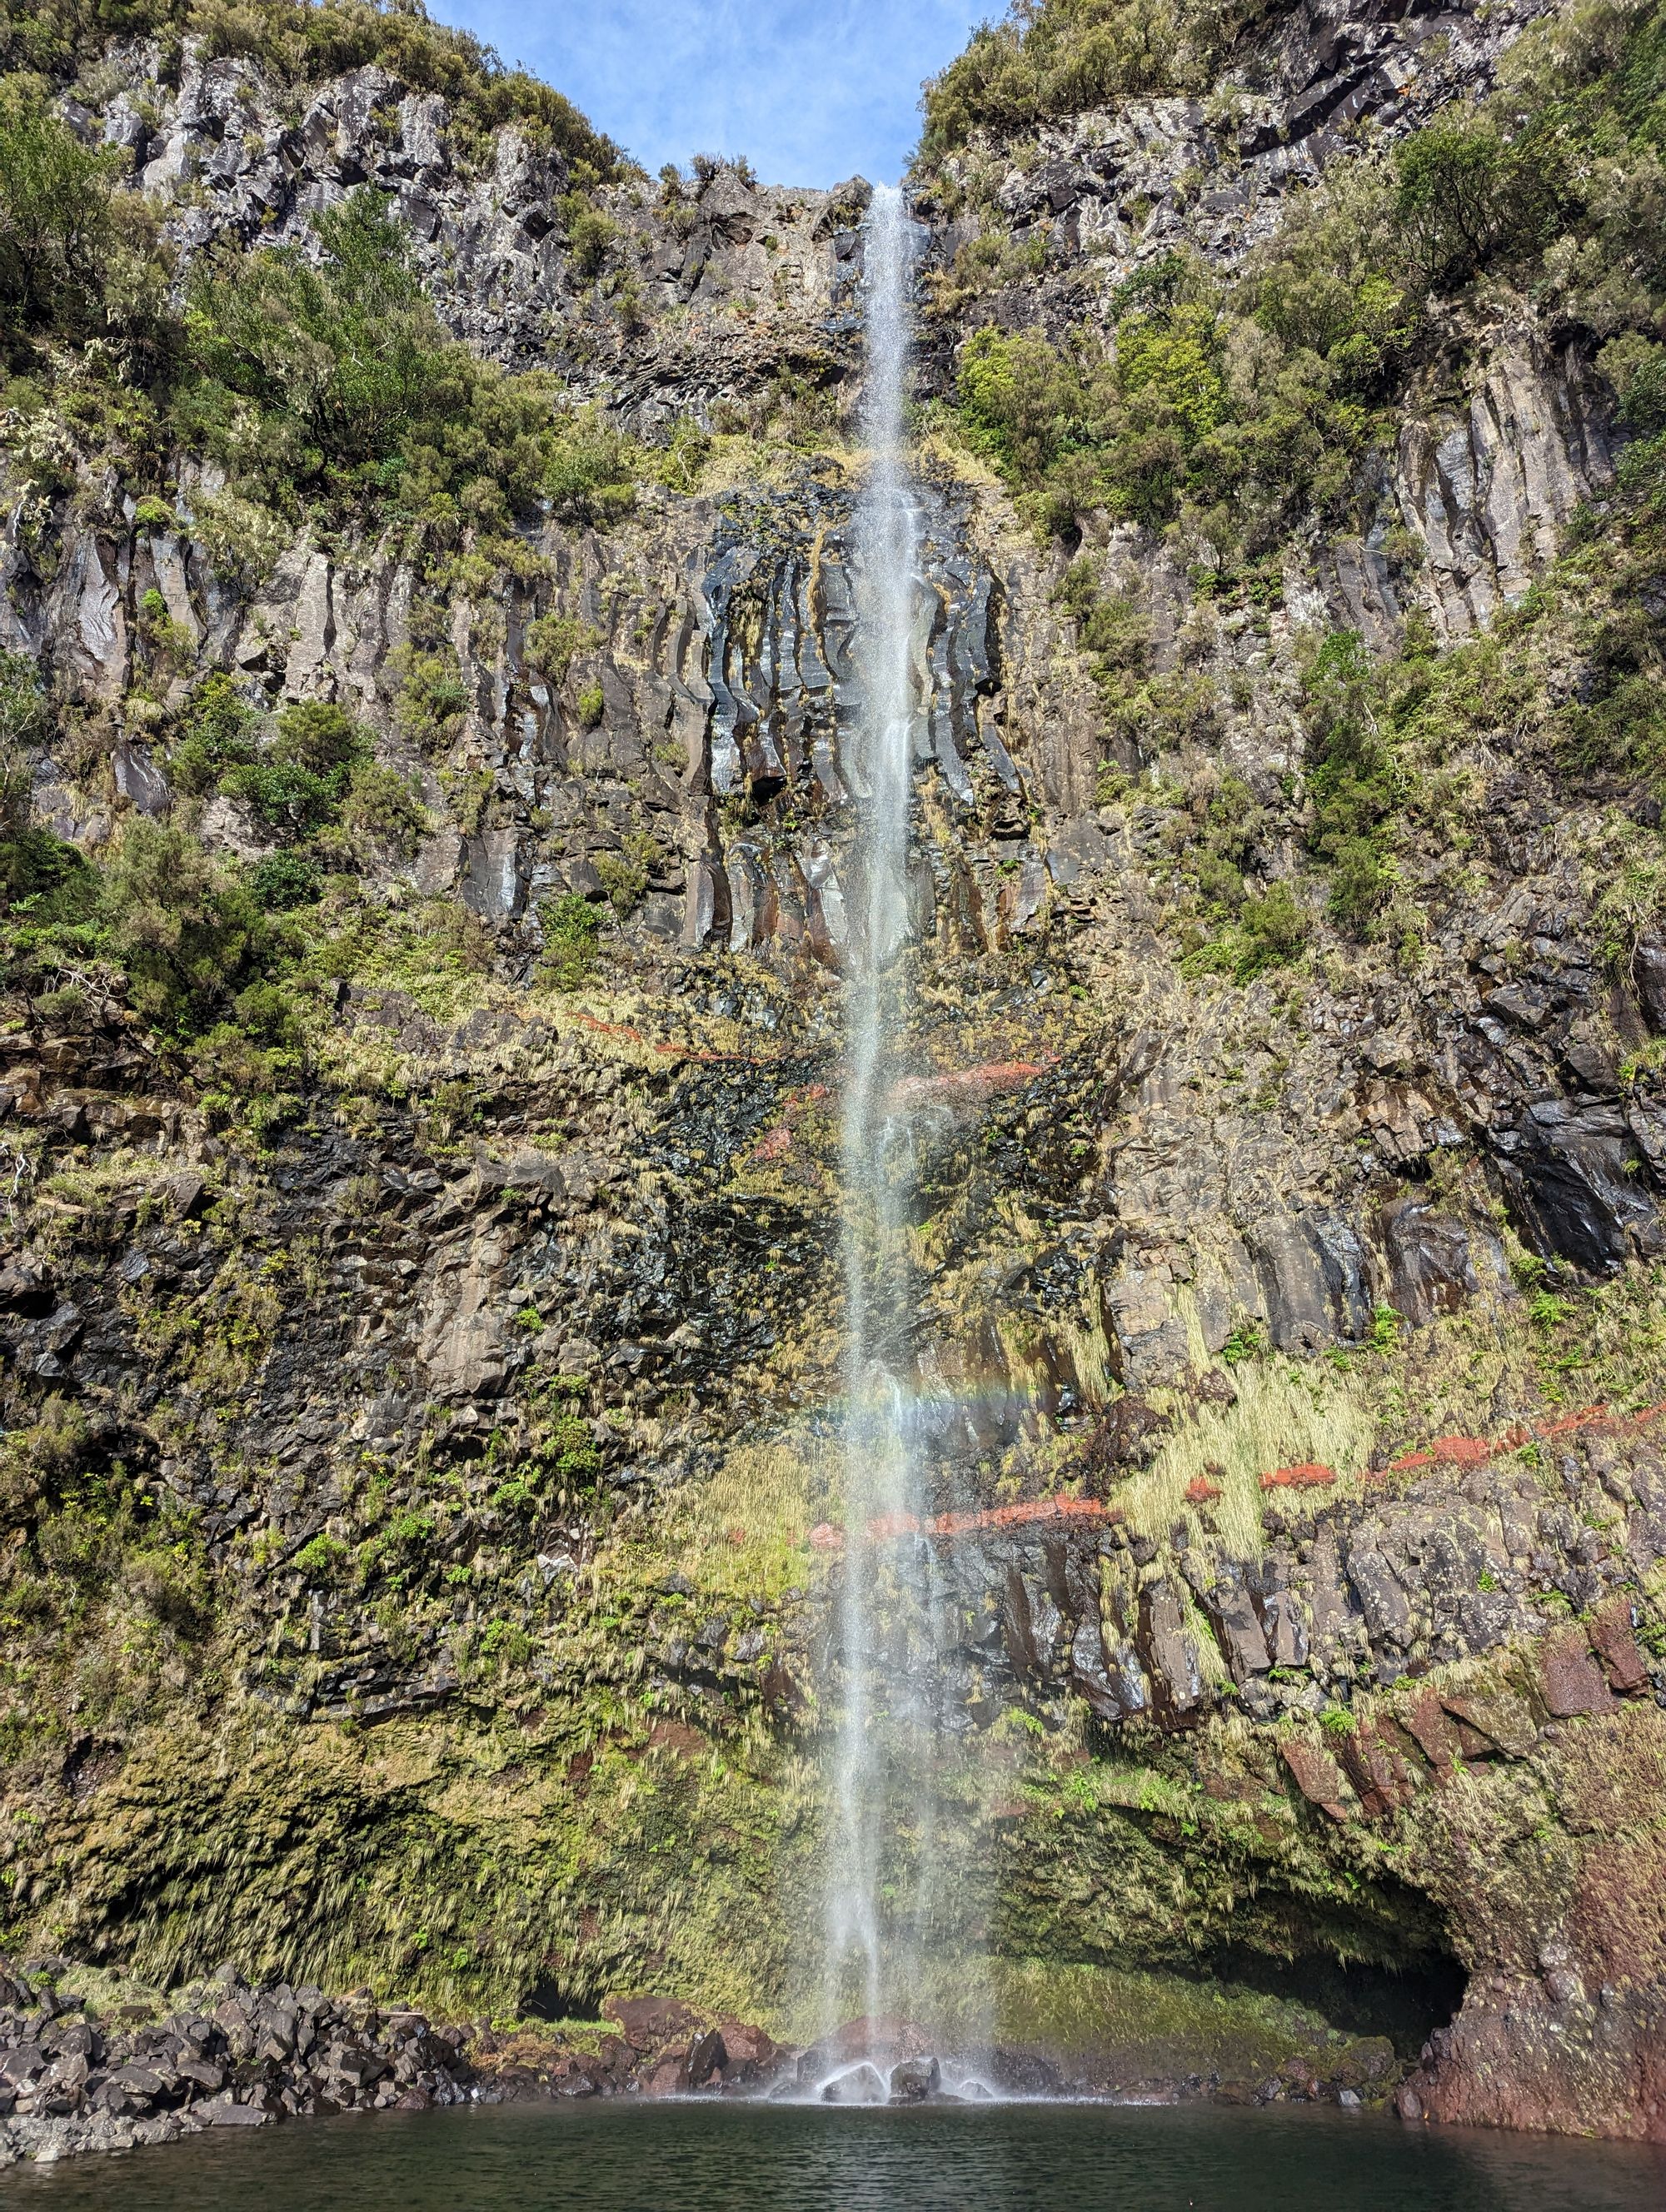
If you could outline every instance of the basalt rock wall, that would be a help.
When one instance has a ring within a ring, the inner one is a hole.
[[[373,856],[367,899],[462,914],[461,951],[439,971],[366,961],[321,977],[325,1017],[284,1118],[257,1135],[117,998],[7,1005],[3,1101],[7,1483],[26,1574],[7,1630],[5,1850],[18,1945],[135,1978],[158,2005],[228,1956],[250,1978],[416,1992],[435,2019],[488,2006],[552,2020],[652,1990],[793,2027],[793,1934],[815,1878],[817,1688],[838,1571],[837,985],[848,882],[856,453],[829,434],[685,490],[649,484],[606,529],[544,520],[484,585],[459,584],[444,611],[464,703],[438,750],[398,715],[418,576],[398,536],[296,531],[251,582],[216,568],[196,518],[222,487],[184,456],[170,462],[167,527],[84,457],[46,485],[30,454],[9,466],[0,643],[40,661],[70,711],[37,750],[36,811],[93,854],[136,815],[185,821],[218,860],[252,865],[274,842],[246,806],[176,793],[164,716],[136,701],[149,593],[174,625],[177,708],[210,670],[265,710],[337,702],[416,783],[429,826],[409,860]],[[1665,1508],[1654,1272],[1666,1133],[1650,1061],[1662,952],[1616,963],[1597,913],[1602,822],[1504,738],[1459,768],[1489,779],[1485,830],[1402,858],[1422,902],[1416,960],[1327,931],[1300,969],[1231,981],[1198,969],[1175,916],[1174,860],[1229,774],[1258,819],[1246,869],[1256,889],[1301,880],[1304,636],[1356,629],[1383,653],[1412,615],[1446,645],[1485,634],[1565,544],[1622,440],[1587,342],[1489,301],[1467,331],[1462,387],[1414,392],[1369,489],[1366,526],[1297,532],[1276,589],[1221,611],[1196,586],[1185,549],[1108,515],[1084,541],[1104,577],[1139,593],[1158,675],[1208,694],[1195,724],[1161,748],[1109,732],[1060,548],[1043,544],[979,462],[941,438],[921,447],[915,1017],[895,1103],[918,1164],[907,1348],[941,1492],[933,1528],[897,1533],[950,1626],[927,1664],[958,1744],[988,1749],[990,1787],[966,1814],[1003,1962],[1046,1977],[1391,1972],[1457,1963],[1463,2008],[1372,2077],[1407,2115],[1662,2136],[1660,1869]],[[190,56],[177,81],[75,106],[86,135],[124,150],[189,267],[217,238],[304,240],[308,216],[368,180],[392,194],[447,322],[515,368],[548,365],[661,445],[681,422],[724,432],[785,374],[848,416],[859,351],[862,195],[762,189],[732,165],[664,205],[641,183],[605,188],[631,234],[642,327],[576,271],[558,206],[569,179],[506,131],[489,161],[385,70],[277,91],[251,64]],[[1049,125],[1006,151],[996,198],[1043,265],[991,297],[926,313],[959,220],[923,199],[921,398],[951,393],[957,348],[986,320],[1061,335],[1183,236],[1229,264],[1268,230],[1291,189],[1489,82],[1531,10],[1291,14],[1213,104],[1147,100]],[[550,915],[564,895],[605,914],[599,965],[552,987]],[[558,678],[528,648],[532,625],[571,617],[575,648]]]

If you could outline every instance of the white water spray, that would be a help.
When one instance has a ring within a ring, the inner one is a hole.
[[[908,1127],[888,1106],[907,993],[908,860],[917,696],[911,647],[921,554],[921,517],[903,454],[913,236],[901,191],[885,186],[873,192],[865,239],[866,368],[863,425],[871,461],[854,530],[856,640],[861,707],[847,767],[858,819],[848,968],[842,1135],[842,1247],[847,1302],[843,1490],[845,1542],[836,1632],[842,1694],[833,1770],[833,1816],[827,1877],[824,2020],[828,2027],[854,2008],[870,2019],[912,2009],[929,1905],[933,1763],[920,1685],[930,1680],[928,1577],[898,1559],[898,1544],[883,1532],[920,1515],[920,1480],[907,1386],[911,1296],[906,1225],[912,1175]]]

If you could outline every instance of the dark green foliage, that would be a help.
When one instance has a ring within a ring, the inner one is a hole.
[[[1394,750],[1378,720],[1378,677],[1357,633],[1333,632],[1313,652],[1304,672],[1310,742],[1309,791],[1313,811],[1308,846],[1330,872],[1330,913],[1344,927],[1363,934],[1385,901],[1394,879],[1391,826],[1400,795]]]
[[[318,866],[302,854],[293,849],[279,849],[263,859],[249,872],[249,890],[263,908],[269,912],[287,912],[317,902],[323,884]]]
[[[377,195],[364,190],[316,221],[322,256],[316,265],[297,249],[274,249],[240,258],[235,267],[201,268],[193,285],[186,328],[196,377],[181,390],[174,411],[180,428],[273,507],[291,508],[308,496],[328,505],[386,501],[438,523],[472,520],[499,527],[532,507],[560,444],[557,397],[547,377],[513,379],[480,362],[446,334],[408,261],[404,236]]]
[[[1069,537],[1079,517],[1097,507],[1159,528],[1184,507],[1204,508],[1212,534],[1257,547],[1274,539],[1298,504],[1332,499],[1343,484],[1365,424],[1344,370],[1329,367],[1304,345],[1284,347],[1268,329],[1245,343],[1251,294],[1231,295],[1205,270],[1176,258],[1166,296],[1130,301],[1110,355],[1088,337],[1060,349],[1037,333],[976,332],[962,351],[958,390],[962,425],[971,443],[999,465],[1046,528]],[[1259,349],[1255,377],[1232,376],[1231,360]],[[1370,320],[1381,321],[1383,307],[1374,293],[1365,302]],[[1356,321],[1348,321],[1339,349],[1357,335]]]
[[[337,707],[311,702],[288,708],[278,717],[277,739],[268,750],[222,774],[218,787],[228,796],[243,800],[265,826],[287,836],[305,836],[338,819],[352,774],[368,752],[368,736]]]
[[[977,128],[1008,134],[1134,93],[1157,94],[1201,88],[1237,29],[1255,10],[1236,0],[1018,0],[1001,23],[980,27],[966,50],[925,88],[922,158],[933,161],[959,145]]]
[[[88,872],[80,853],[30,820],[33,777],[29,749],[43,741],[51,731],[51,708],[33,663],[20,654],[0,653],[0,911],[14,911],[24,902],[74,912],[82,902],[76,895]]]
[[[150,380],[167,371],[173,329],[167,302],[167,264],[158,244],[155,218],[141,196],[113,189],[117,157],[87,149],[51,107],[40,80],[23,75],[0,82],[0,339],[15,361],[27,359],[31,343],[46,336],[79,340],[98,336],[112,345],[113,360],[131,381]]]
[[[172,749],[168,763],[170,780],[175,789],[188,795],[204,795],[218,788],[222,776],[229,770],[252,762],[255,756],[255,714],[238,695],[229,678],[219,671],[207,677],[195,692],[183,725],[183,734]]]
[[[541,480],[557,515],[566,520],[601,527],[629,512],[635,499],[629,442],[593,410],[570,419],[553,439]]]
[[[418,791],[396,770],[367,760],[355,765],[341,812],[342,825],[359,848],[397,860],[409,860],[431,826]]]
[[[599,911],[578,893],[568,892],[539,908],[544,939],[544,955],[541,968],[545,979],[559,989],[575,988],[593,969],[597,954],[601,920]]]
[[[107,162],[86,148],[46,106],[40,89],[24,79],[0,85],[0,314],[23,330],[83,330],[94,315],[113,242],[113,227]]]
[[[1273,883],[1263,895],[1246,899],[1240,915],[1241,940],[1235,970],[1239,981],[1246,981],[1268,969],[1292,960],[1303,950],[1307,939],[1307,923],[1298,905],[1291,883],[1281,880]]]
[[[1461,114],[1444,118],[1408,140],[1397,153],[1395,213],[1399,236],[1411,267],[1425,287],[1438,293],[1453,290],[1469,281],[1500,249],[1529,250],[1545,242],[1556,207],[1554,187],[1535,133],[1528,132],[1506,142],[1496,125],[1483,118]]]
[[[421,0],[0,0],[0,67],[37,70],[65,81],[116,35],[152,35],[162,42],[165,67],[176,66],[185,35],[199,40],[206,54],[251,56],[277,77],[301,86],[378,62],[412,90],[441,94],[453,103],[459,131],[482,154],[489,154],[495,135],[508,124],[585,167],[599,180],[620,173],[622,155],[562,95],[518,70],[506,70],[492,49],[469,33],[431,21]]]
[[[1182,925],[1183,973],[1223,973],[1243,983],[1298,957],[1307,943],[1308,924],[1290,883],[1275,879],[1261,893],[1250,891],[1245,873],[1267,866],[1268,823],[1255,794],[1242,780],[1230,772],[1213,776],[1170,821],[1164,839],[1171,855],[1171,881],[1191,898]]]
[[[197,842],[180,828],[131,817],[104,880],[102,915],[107,953],[125,973],[131,1003],[157,1026],[185,1035],[203,1027],[252,974],[271,944],[264,918],[249,889],[222,878]]]
[[[395,711],[400,731],[426,754],[436,756],[445,752],[460,731],[469,700],[454,652],[447,643],[427,649],[413,644],[400,648],[390,659],[390,670],[401,680]]]
[[[1137,738],[1144,728],[1151,698],[1144,682],[1149,659],[1151,629],[1148,617],[1127,595],[1101,592],[1094,563],[1084,556],[1072,563],[1056,588],[1054,598],[1076,618],[1079,647],[1090,656],[1093,676],[1114,732]]]
[[[619,234],[618,227],[605,211],[593,204],[583,192],[575,191],[563,196],[557,206],[576,272],[586,278],[598,276]]]

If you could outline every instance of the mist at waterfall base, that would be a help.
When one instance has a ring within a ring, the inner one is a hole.
[[[1459,2130],[1411,2130],[1389,2119],[1320,2110],[1134,2109],[1063,2104],[845,2111],[763,2104],[645,2103],[634,2098],[577,2106],[525,2106],[337,2116],[287,2129],[210,2132],[137,2155],[13,2169],[0,2177],[0,2205],[23,2212],[224,2212],[229,2205],[274,2212],[1657,2212],[1666,2197],[1666,2160],[1657,2149]]]

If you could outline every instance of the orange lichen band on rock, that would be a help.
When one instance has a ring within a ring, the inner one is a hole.
[[[1542,1432],[1547,1437],[1562,1435],[1608,1422],[1610,1417],[1609,1409],[1606,1405],[1597,1405],[1584,1408],[1547,1425]]]
[[[919,1534],[921,1524],[916,1516],[905,1513],[897,1513],[874,1517],[867,1522],[866,1533],[871,1540],[881,1541]]]
[[[1338,1480],[1336,1470],[1328,1466],[1312,1462],[1279,1468],[1260,1475],[1260,1487],[1264,1491],[1287,1488],[1304,1489],[1331,1486]]]
[[[1114,1526],[1123,1519],[1121,1510],[1092,1500],[1063,1497],[1022,1502],[979,1511],[944,1514],[926,1524],[927,1533],[935,1537],[945,1538],[1037,1523],[1073,1522]]]
[[[1018,1088],[1047,1073],[1058,1064],[1057,1055],[1049,1054],[1040,1060],[991,1061],[965,1070],[903,1077],[894,1085],[891,1094],[892,1103],[904,1103],[936,1097],[978,1097],[995,1091]]]
[[[1125,1517],[1120,1510],[1092,1500],[1063,1497],[1022,1502],[995,1508],[945,1513],[923,1521],[905,1512],[877,1516],[866,1523],[865,1536],[875,1543],[921,1534],[939,1540],[1027,1525],[1070,1523],[1105,1526],[1120,1524]],[[841,1550],[846,1541],[842,1530],[825,1522],[812,1528],[807,1540],[812,1548],[825,1551]]]
[[[934,1540],[947,1540],[1038,1523],[1071,1522],[1111,1526],[1124,1522],[1122,1510],[1091,1499],[1063,1497],[1021,1502],[994,1508],[947,1513],[923,1521],[908,1513],[878,1516],[866,1523],[866,1536],[875,1542],[921,1534]],[[1532,1432],[1517,1425],[1493,1440],[1460,1436],[1437,1437],[1427,1450],[1406,1453],[1383,1468],[1361,1469],[1360,1481],[1380,1482],[1390,1473],[1406,1473],[1437,1465],[1476,1466],[1532,1440]],[[1333,1487],[1340,1479],[1335,1469],[1321,1462],[1303,1462],[1262,1473],[1257,1480],[1262,1492]],[[1628,1417],[1612,1418],[1607,1407],[1592,1407],[1563,1419],[1539,1434],[1554,1435],[1583,1429],[1637,1426],[1666,1414],[1666,1401]],[[843,1548],[844,1532],[825,1522],[809,1531],[810,1547],[827,1552]],[[1183,1494],[1187,1503],[1201,1505],[1222,1496],[1221,1487],[1199,1474],[1188,1484]]]
[[[1467,1466],[1480,1465],[1490,1460],[1503,1446],[1501,1442],[1471,1437],[1453,1435],[1437,1438],[1426,1451],[1408,1453],[1390,1463],[1394,1471],[1402,1472],[1437,1464]]]
[[[1473,1467],[1540,1440],[1586,1431],[1609,1436],[1652,1422],[1666,1412],[1666,1403],[1646,1407],[1630,1415],[1615,1414],[1608,1405],[1591,1405],[1537,1428],[1523,1422],[1514,1423],[1491,1439],[1459,1436],[1438,1437],[1426,1449],[1409,1451],[1390,1462],[1389,1472],[1414,1472],[1438,1464]]]

